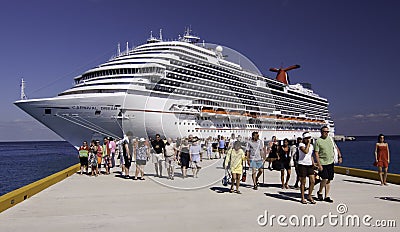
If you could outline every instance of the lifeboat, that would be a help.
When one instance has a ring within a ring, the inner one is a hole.
[[[201,115],[203,117],[209,117],[214,116],[216,115],[216,111],[214,109],[210,108],[204,108],[202,109],[201,110],[200,116]]]
[[[226,110],[220,108],[216,110],[215,113],[215,117],[217,118],[221,118],[228,117],[228,112],[227,114]]]

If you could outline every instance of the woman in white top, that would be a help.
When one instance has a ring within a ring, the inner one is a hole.
[[[315,204],[316,203],[312,196],[312,194],[314,187],[315,183],[314,168],[314,161],[312,156],[314,149],[313,145],[311,143],[311,135],[309,132],[305,132],[304,134],[303,132],[303,142],[299,144],[299,151],[298,166],[301,185],[300,190],[301,188],[301,203],[303,204],[307,204],[307,201],[305,199],[305,187],[307,175],[309,178],[309,185],[308,200],[311,204]]]
[[[192,167],[193,175],[196,179],[198,177],[198,173],[200,169],[201,168],[199,164],[201,160],[200,156],[201,148],[197,138],[195,138],[189,150],[190,158],[191,163],[192,161]]]

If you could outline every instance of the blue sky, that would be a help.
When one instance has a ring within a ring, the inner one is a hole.
[[[0,141],[33,140],[59,140],[60,138],[12,104],[20,96],[19,87],[21,76],[27,81],[27,98],[51,97],[72,86],[74,77],[107,60],[114,54],[118,43],[143,44],[152,30],[156,35],[161,27],[165,39],[175,39],[188,26],[206,42],[224,45],[241,53],[250,59],[264,75],[275,77],[275,73],[269,72],[268,68],[300,64],[302,68],[290,72],[291,82],[310,82],[316,92],[330,101],[330,110],[336,125],[337,133],[349,135],[375,135],[380,133],[398,135],[400,127],[400,102],[399,93],[400,80],[397,68],[400,64],[400,1],[390,0],[349,1],[341,0],[330,1],[316,0],[264,0],[230,1],[204,0],[200,1],[160,0],[145,1],[111,0],[26,1],[18,0],[0,0],[0,50],[1,54],[0,71],[1,80],[0,91],[1,96]]]

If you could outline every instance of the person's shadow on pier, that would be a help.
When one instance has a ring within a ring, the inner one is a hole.
[[[381,200],[391,201],[396,202],[400,202],[400,197],[374,197]]]
[[[271,197],[282,200],[286,200],[296,202],[300,202],[301,196],[301,194],[300,193],[288,192],[283,192],[281,191],[277,193],[264,193],[267,197]]]
[[[378,183],[374,183],[365,181],[353,180],[347,179],[343,179],[343,181],[348,182],[360,184],[364,184],[375,185],[381,185]]]
[[[230,192],[230,188],[224,187],[212,187],[209,189],[217,193],[228,193]]]

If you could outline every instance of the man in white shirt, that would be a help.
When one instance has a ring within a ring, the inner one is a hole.
[[[258,181],[259,177],[263,174],[263,170],[265,159],[265,149],[262,141],[260,139],[259,141],[259,136],[258,132],[253,132],[252,135],[252,139],[246,143],[246,155],[248,159],[248,163],[251,169],[252,169],[253,189],[257,191],[259,183]]]

